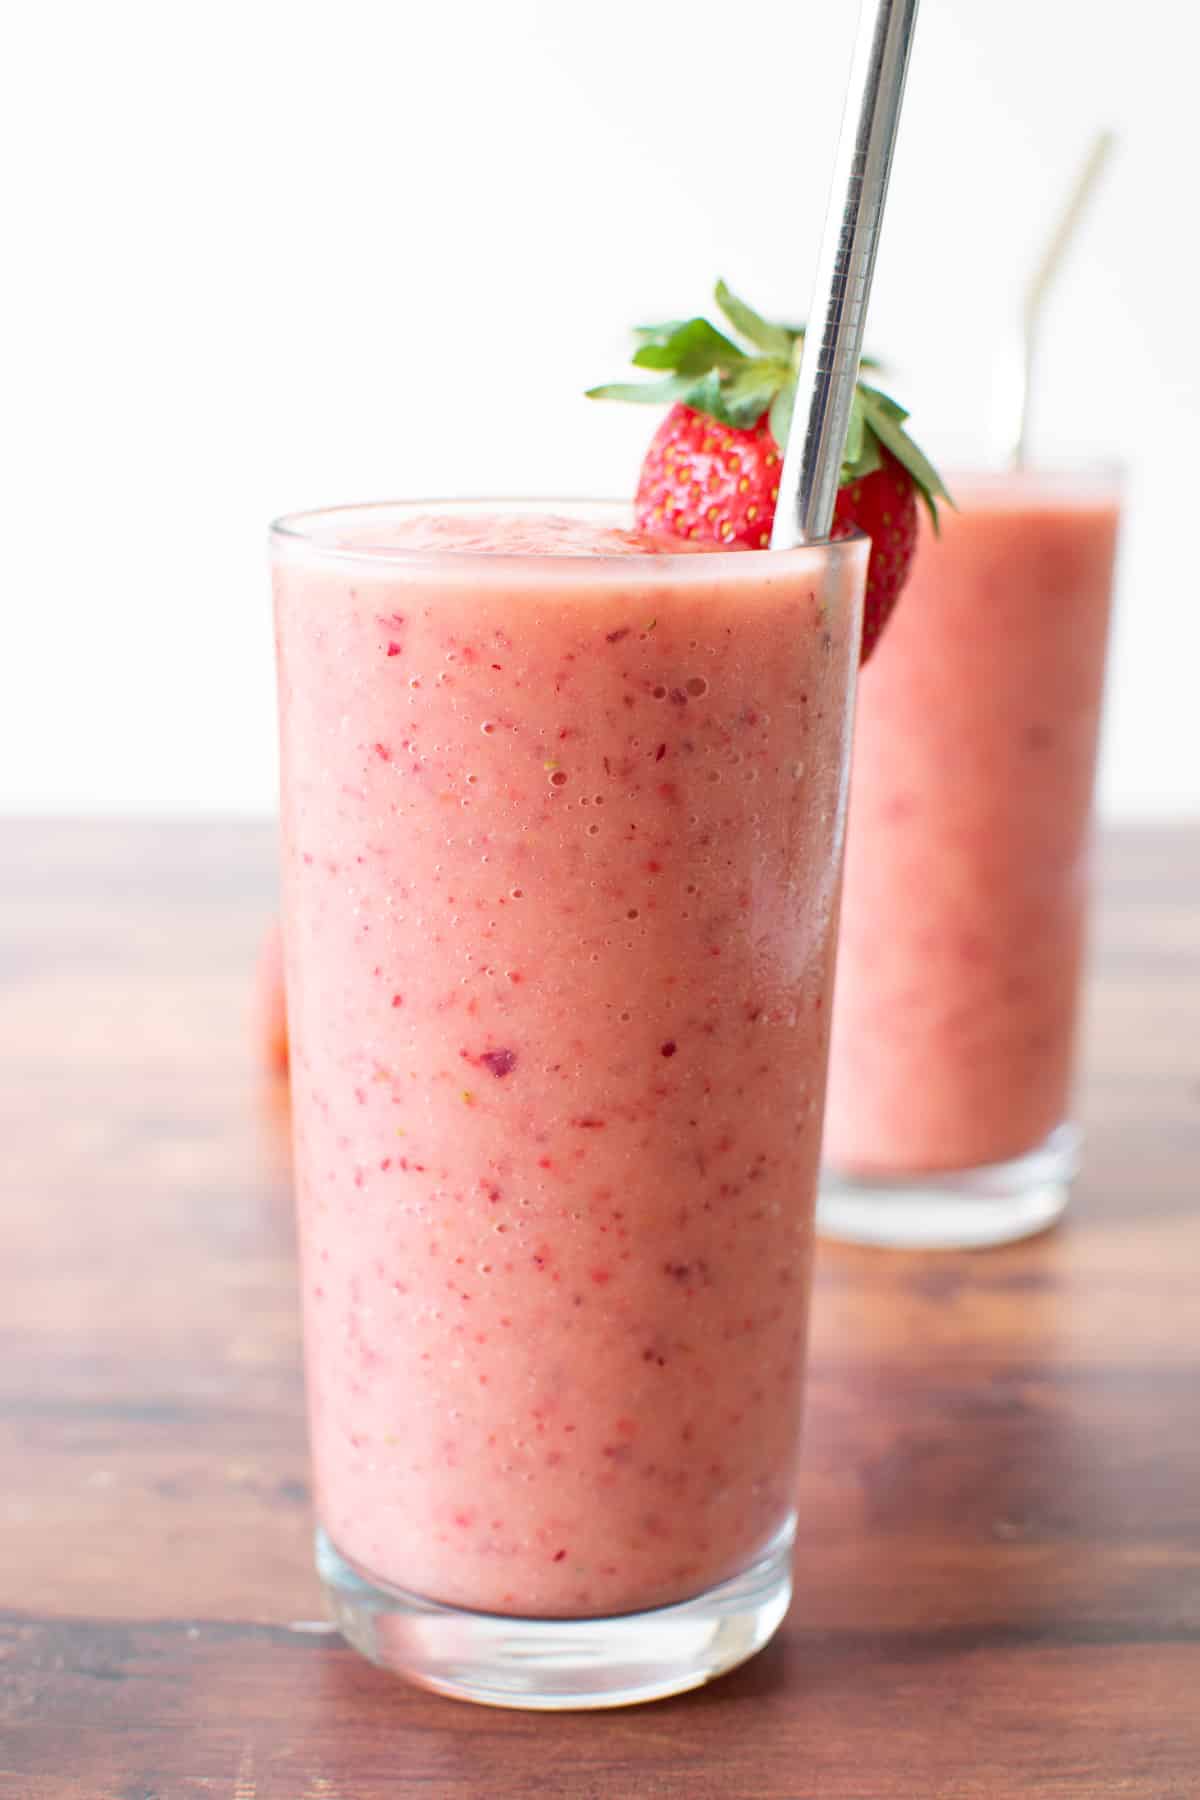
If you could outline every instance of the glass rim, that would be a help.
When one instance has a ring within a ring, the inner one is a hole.
[[[424,513],[467,515],[486,512],[511,516],[532,513],[577,517],[600,514],[603,521],[633,530],[632,500],[586,497],[478,496],[370,501],[299,510],[278,516],[268,526],[271,549],[304,554],[323,560],[381,569],[441,566],[509,569],[520,566],[554,567],[565,573],[602,569],[608,574],[620,568],[643,575],[713,574],[715,568],[762,574],[762,559],[769,557],[778,566],[794,566],[817,556],[835,563],[851,560],[868,536],[857,528],[841,538],[817,540],[785,550],[714,546],[680,551],[598,551],[543,553],[531,550],[460,549],[450,546],[412,548],[354,547],[321,538],[320,528],[362,521],[372,514],[411,517]]]
[[[1127,464],[1115,458],[1098,457],[1092,458],[1063,456],[1016,465],[1002,461],[946,460],[942,473],[952,496],[957,484],[979,488],[1000,489],[1008,484],[1014,488],[1080,489],[1113,494],[1129,486],[1130,470]]]

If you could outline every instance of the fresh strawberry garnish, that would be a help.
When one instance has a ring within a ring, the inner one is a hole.
[[[644,530],[709,541],[724,547],[766,548],[769,541],[783,458],[765,416],[750,429],[738,429],[681,403],[674,404],[656,432],[642,461],[635,501],[637,524]]]
[[[671,405],[643,460],[636,496],[636,521],[643,530],[726,548],[767,548],[770,538],[804,332],[799,328],[770,323],[718,282],[715,300],[728,321],[753,349],[747,350],[701,317],[638,329],[634,365],[660,372],[662,379],[648,383],[614,384],[590,390],[591,397]],[[855,393],[831,535],[839,539],[858,527],[871,538],[861,656],[869,657],[906,581],[917,544],[917,497],[924,502],[937,529],[937,497],[949,498],[937,473],[903,428],[908,414],[884,393],[860,381]]]
[[[888,449],[881,449],[880,467],[839,487],[831,535],[835,539],[846,537],[855,529],[863,531],[871,540],[864,601],[860,662],[864,664],[874,649],[908,577],[917,545],[918,527],[917,484],[902,463]]]

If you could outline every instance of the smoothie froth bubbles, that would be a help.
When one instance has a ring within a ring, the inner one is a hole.
[[[645,1609],[694,1595],[742,1569],[792,1515],[812,1229],[838,904],[849,697],[853,688],[866,543],[775,555],[655,556],[648,541],[579,512],[569,518],[450,511],[425,519],[395,508],[325,515],[276,534],[275,579],[282,730],[284,900],[308,1382],[318,1515],[341,1555],[370,1578],[468,1609],[565,1618]]]

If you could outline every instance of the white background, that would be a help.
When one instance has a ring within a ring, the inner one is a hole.
[[[855,21],[851,0],[765,0],[741,9],[724,0],[290,0],[110,0],[104,5],[41,0],[18,9],[0,65],[0,148],[4,172],[0,429],[4,651],[0,659],[0,808],[39,811],[267,810],[274,804],[274,719],[262,534],[272,513],[324,502],[431,492],[628,492],[654,415],[583,402],[582,387],[623,373],[627,323],[702,308],[718,273],[766,309],[805,310]],[[995,382],[1037,244],[1096,127],[1112,124],[1122,143],[1052,308],[1038,451],[1119,457],[1131,470],[1101,803],[1112,815],[1200,812],[1200,552],[1196,546],[1200,266],[1195,243],[1197,14],[1174,0],[1143,0],[1134,13],[1085,0],[924,0],[869,333],[928,450],[943,463],[988,452]]]

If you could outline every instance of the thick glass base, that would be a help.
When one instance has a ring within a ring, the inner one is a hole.
[[[371,1661],[439,1693],[484,1704],[538,1710],[605,1708],[650,1701],[697,1687],[746,1660],[770,1640],[785,1615],[791,1597],[791,1555],[796,1520],[792,1517],[744,1573],[686,1602],[637,1613],[588,1619],[524,1618],[466,1611],[367,1581],[351,1568],[319,1527],[315,1557],[338,1627],[346,1639]]]
[[[963,1249],[996,1246],[1029,1237],[1052,1226],[1064,1212],[1079,1162],[1079,1134],[1071,1124],[1058,1127],[1037,1149],[1004,1163],[918,1175],[846,1175],[831,1167],[822,1169],[817,1210],[817,1230],[825,1238],[897,1249]]]

